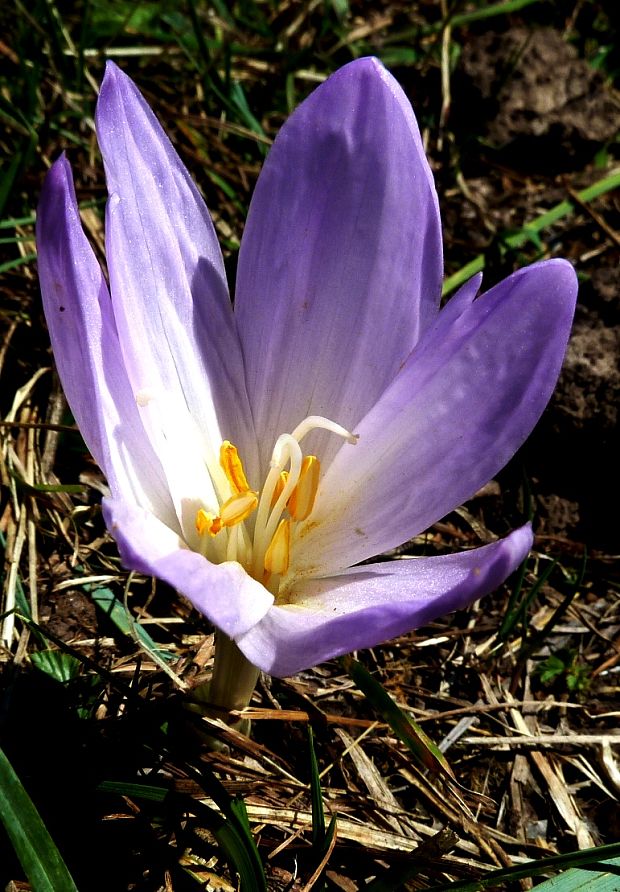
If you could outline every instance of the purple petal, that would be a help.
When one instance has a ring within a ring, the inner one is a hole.
[[[255,452],[255,442],[245,386],[241,351],[228,294],[221,254],[211,219],[202,198],[159,123],[133,83],[113,63],[108,63],[97,107],[97,134],[105,165],[109,199],[106,238],[112,298],[117,326],[128,374],[135,392],[148,394],[186,408],[205,440],[205,450],[216,452],[223,438],[233,439],[250,463]],[[174,438],[174,431],[166,431],[167,439]]]
[[[315,90],[284,124],[262,169],[252,202],[239,257],[235,306],[246,363],[246,377],[264,463],[268,460],[277,435],[289,432],[309,414],[323,415],[352,430],[387,386],[419,337],[435,318],[441,290],[442,258],[439,213],[435,189],[411,106],[399,85],[376,59],[365,58],[346,65]],[[338,449],[338,440],[321,435],[323,464]]]
[[[456,322],[459,317],[469,308],[479,292],[483,277],[482,273],[478,273],[462,285],[443,307],[440,313],[436,318],[433,329],[438,328],[442,333],[445,329],[445,327]],[[432,334],[430,329],[425,337],[425,341]]]
[[[353,650],[372,646],[421,626],[441,615],[460,609],[497,588],[528,554],[533,538],[530,526],[526,525],[502,540],[469,552],[438,557],[407,559],[358,567],[327,579],[313,579],[299,584],[292,594],[293,606],[273,607],[259,623],[237,640],[237,644],[250,661],[272,675],[287,676]]]
[[[357,446],[344,445],[321,482],[315,509],[295,541],[291,564],[296,574],[326,575],[378,554],[409,539],[469,498],[507,462],[532,430],[554,389],[566,348],[577,291],[576,275],[568,262],[553,259],[519,271],[470,304],[442,314],[387,391],[356,429],[359,439]]]
[[[56,363],[66,396],[87,446],[105,473],[115,497],[133,498],[174,525],[174,515],[159,461],[153,452],[140,420],[123,362],[114,323],[108,290],[100,267],[82,229],[68,160],[63,155],[51,168],[45,180],[37,215],[38,266],[43,303]]]
[[[242,635],[263,618],[273,603],[273,597],[266,589],[247,574],[240,564],[233,562],[212,564],[199,554],[186,548],[176,534],[150,514],[138,508],[104,498],[103,509],[106,522],[117,543],[123,563],[126,567],[161,579],[176,589],[216,626],[231,637]]]

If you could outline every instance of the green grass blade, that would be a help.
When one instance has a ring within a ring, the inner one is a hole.
[[[241,84],[237,82],[231,83],[230,95],[231,101],[238,112],[242,122],[253,132],[260,136],[264,137],[265,133],[260,123],[250,109],[245,93]],[[263,154],[267,154],[267,146],[261,143],[258,143],[259,148]]]
[[[517,604],[521,602],[521,593],[523,589],[528,561],[527,557],[521,564],[515,574],[514,579],[514,584],[509,599],[506,614],[501,624],[498,632],[498,636],[501,641],[505,639],[516,622],[517,612]]]
[[[317,863],[316,870],[312,877],[312,888],[319,892],[325,889],[325,884],[322,879],[325,869],[325,861],[328,857],[333,843],[336,830],[337,815],[334,813],[326,830],[320,775],[314,745],[314,736],[310,724],[307,730],[310,761],[310,780],[312,823],[312,851]]]
[[[420,764],[434,773],[454,781],[454,774],[445,757],[417,723],[401,710],[379,682],[357,661],[347,655],[342,660],[345,669],[373,706],[382,716]]]
[[[532,238],[532,234],[538,235],[544,229],[575,210],[575,201],[566,199],[538,217],[519,231],[506,237],[505,242],[508,247],[515,248],[523,246],[528,240]],[[586,204],[607,192],[620,188],[620,171],[616,170],[587,188],[577,193],[576,197],[580,203]]]
[[[248,885],[247,889],[257,889],[261,892],[267,892],[266,880],[262,863],[251,829],[244,801],[239,797],[231,798],[221,782],[207,766],[202,766],[200,771],[192,770],[186,767],[191,776],[214,801],[220,810],[227,827],[222,830],[224,834],[224,841],[220,840],[224,847],[224,842],[230,842],[232,838],[229,832],[234,833],[234,847],[236,852],[238,847],[242,846],[244,853],[242,862],[251,864],[252,881],[253,885]],[[242,885],[244,892],[246,887]]]
[[[560,603],[555,609],[543,628],[531,634],[528,640],[524,641],[519,654],[518,662],[522,667],[529,657],[546,639],[579,592],[584,579],[588,556],[586,548],[584,552],[580,569],[569,590]]]
[[[616,892],[620,887],[620,857],[596,864],[587,869],[579,869],[573,868],[536,886],[540,892]]]
[[[86,486],[82,484],[30,484],[10,469],[9,474],[16,483],[19,489],[24,492],[32,494],[45,493],[57,493],[61,492],[71,494],[79,494],[85,491]]]
[[[265,875],[251,831],[244,802],[239,797],[230,802],[229,814],[225,817],[205,804],[193,799],[187,798],[189,811],[194,812],[214,835],[230,865],[239,876],[239,888],[245,892],[267,892],[267,885]]]
[[[34,892],[77,892],[77,888],[60,854],[46,828],[38,812],[1,748],[0,751],[0,818]]]
[[[450,17],[450,23],[452,27],[456,27],[469,24],[476,21],[509,14],[520,10],[525,7],[540,2],[540,0],[501,0],[501,2],[483,6],[477,9],[467,12],[455,15]]]
[[[312,814],[312,845],[317,854],[322,854],[323,848],[325,841],[325,817],[322,798],[321,785],[313,738],[312,726],[308,725],[308,741],[310,760],[310,782]]]
[[[6,218],[0,221],[0,230],[11,229],[15,228],[17,226],[21,226],[34,225],[36,216],[32,215],[22,217],[16,218]]]
[[[400,29],[393,35],[388,35],[385,41],[386,46],[391,43],[414,39],[441,31],[448,23],[453,29],[462,26],[466,26],[475,21],[510,14],[529,6],[541,2],[541,0],[500,0],[500,2],[484,5],[467,12],[455,14],[423,26]]]
[[[233,867],[239,878],[239,888],[245,892],[246,888],[250,892],[266,892],[266,883],[259,880],[254,872],[252,861],[242,840],[232,826],[224,820],[218,827],[213,827],[212,832],[229,862]]]
[[[543,586],[557,565],[557,560],[552,560],[538,578],[530,590],[521,598],[510,601],[506,614],[501,624],[498,633],[499,640],[505,640],[510,634],[518,623],[522,623],[525,627],[525,623],[527,616],[527,611]],[[520,569],[519,580],[522,583],[526,561],[522,566],[523,570]]]
[[[36,259],[36,254],[32,253],[21,257],[15,258],[0,265],[0,274],[3,274],[11,270],[32,262]]]
[[[432,886],[426,892],[479,892],[491,888],[506,888],[508,883],[541,875],[556,869],[578,866],[590,873],[590,885],[594,878],[591,871],[595,869],[601,872],[613,873],[614,885],[610,887],[615,892],[620,886],[618,875],[620,868],[616,865],[620,858],[620,843],[614,843],[609,845],[553,856],[513,867],[495,870],[474,881],[462,881]],[[593,886],[581,887],[580,892],[590,891]],[[571,886],[565,886],[563,892],[569,892]],[[548,885],[547,890],[555,887]],[[543,888],[537,885],[536,889]]]
[[[21,153],[15,153],[5,166],[0,172],[0,213],[2,212],[15,183],[22,161]]]
[[[561,202],[523,227],[518,232],[505,235],[502,241],[505,246],[511,249],[521,247],[529,241],[537,238],[544,229],[575,210],[575,202],[568,199]],[[485,268],[485,255],[480,254],[457,272],[447,278],[444,282],[442,292],[444,296],[450,294],[471,277]],[[585,204],[610,191],[620,188],[620,171],[616,170],[587,188],[577,193],[576,197],[580,203]]]
[[[168,788],[145,784],[120,781],[113,781],[109,780],[100,782],[97,788],[100,792],[115,794],[122,796],[133,797],[153,802],[163,803],[169,792]]]
[[[123,634],[138,640],[143,646],[147,652],[161,660],[169,661],[174,655],[159,647],[140,623],[135,622],[122,603],[118,600],[110,589],[106,587],[92,589],[90,594],[96,605],[101,608]]]
[[[195,815],[214,836],[233,871],[239,878],[239,888],[245,892],[268,892],[261,861],[256,862],[258,855],[250,829],[244,802],[239,798],[230,801],[230,812],[234,814],[234,819],[230,820],[230,814],[225,816],[208,805],[188,796],[177,794],[159,786],[119,781],[104,781],[97,787],[100,791],[118,795],[141,799],[160,804],[166,801],[177,804],[180,808]],[[248,835],[251,842],[248,846]]]
[[[229,819],[226,826],[234,833],[235,851],[241,846],[243,853],[243,862],[249,865],[247,872],[253,884],[251,888],[262,892],[266,892],[267,885],[263,867],[257,847],[252,833],[244,800],[237,796],[230,803]],[[224,842],[217,837],[223,846]],[[230,817],[234,815],[234,822]],[[240,888],[245,889],[244,884]]]

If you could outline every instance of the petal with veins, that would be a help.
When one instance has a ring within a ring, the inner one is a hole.
[[[573,268],[566,261],[550,260],[520,270],[458,312],[444,314],[415,348],[406,365],[358,427],[359,441],[354,448],[343,446],[323,479],[311,517],[299,531],[293,545],[291,564],[299,575],[328,575],[404,543],[465,501],[500,470],[529,435],[552,394],[564,355],[576,301],[577,281]]]
[[[292,606],[272,607],[260,622],[236,641],[247,659],[265,671],[278,676],[290,675],[331,658],[358,649],[371,646],[424,625],[439,616],[464,607],[496,588],[526,557],[532,543],[532,529],[527,524],[502,540],[468,552],[437,557],[407,559],[353,568],[333,577],[309,580],[299,583],[291,594]]]
[[[282,127],[263,167],[252,201],[239,255],[235,306],[244,352],[249,391],[264,465],[277,436],[310,415],[326,415],[352,431],[394,376],[419,337],[436,317],[441,290],[442,256],[439,214],[435,188],[411,106],[399,85],[376,59],[362,59],[343,67],[312,93]],[[325,467],[338,446],[321,432],[309,440],[308,451],[320,455]]]
[[[155,513],[162,520],[177,529],[177,523],[159,458],[154,451],[140,419],[119,346],[108,289],[103,274],[81,225],[69,163],[62,155],[48,172],[42,192],[37,215],[38,264],[43,304],[57,366],[69,404],[89,449],[104,471],[115,497],[132,498]]]
[[[256,447],[245,385],[241,350],[228,293],[221,254],[207,208],[165,133],[135,86],[112,62],[108,64],[97,107],[97,134],[104,161],[110,199],[107,212],[106,242],[113,307],[126,369],[136,396],[149,395],[144,421],[162,461],[177,502],[194,492],[213,505],[214,498],[209,469],[217,468],[220,442],[227,436],[246,453],[250,475],[255,464]]]

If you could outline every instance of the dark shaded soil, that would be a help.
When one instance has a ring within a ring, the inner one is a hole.
[[[476,36],[465,44],[460,62],[463,78],[456,79],[455,117],[461,129],[481,135],[495,148],[502,151],[503,159],[521,169],[537,173],[575,170],[591,159],[601,146],[616,137],[620,123],[620,104],[607,88],[603,77],[578,56],[577,49],[569,44],[557,30],[548,27],[534,29],[518,26],[502,33],[488,32]]]

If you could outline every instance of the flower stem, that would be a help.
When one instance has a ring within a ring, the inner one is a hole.
[[[232,639],[228,638],[223,632],[216,633],[213,673],[209,686],[208,701],[215,706],[230,710],[239,710],[248,706],[259,675],[259,669],[249,662],[239,649]]]

